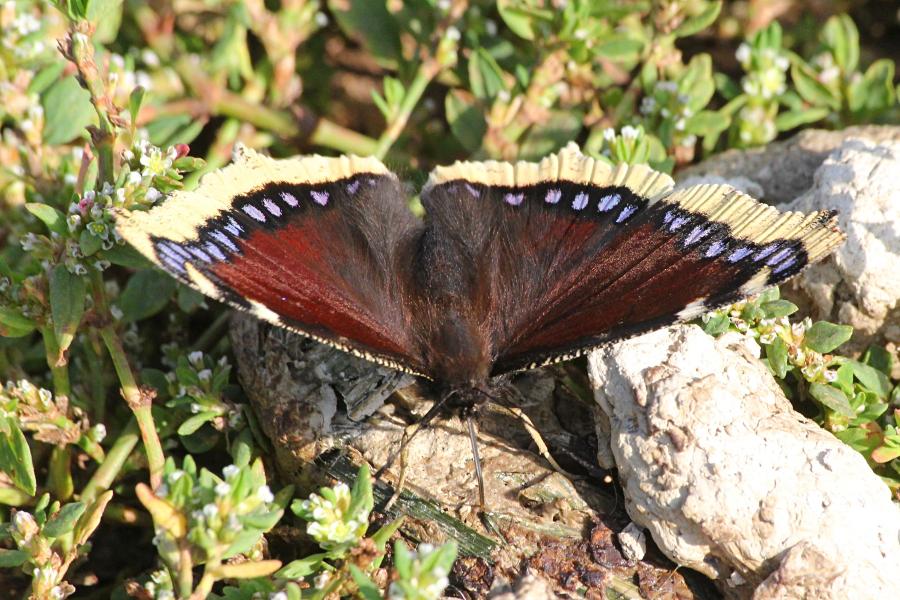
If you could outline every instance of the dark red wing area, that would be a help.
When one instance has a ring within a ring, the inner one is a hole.
[[[482,335],[489,340],[494,375],[569,358],[596,346],[703,313],[703,306],[716,306],[742,295],[741,287],[767,266],[772,271],[771,283],[794,274],[808,262],[802,245],[790,240],[772,240],[762,245],[732,237],[729,227],[662,201],[653,204],[624,187],[598,186],[557,181],[516,188],[479,185],[459,179],[435,186],[422,196],[428,215],[423,247],[426,255],[451,252],[460,258],[461,277],[437,271],[430,279],[431,288],[457,289],[455,296],[474,307]]]
[[[391,176],[361,173],[349,178],[315,186],[274,183],[247,195],[234,198],[231,209],[201,226],[197,240],[180,244],[164,239],[153,240],[160,263],[181,278],[191,280],[183,261],[187,261],[214,284],[224,299],[275,322],[385,364],[420,373],[423,368],[421,358],[412,354],[411,321],[405,298],[411,250],[422,224],[409,212],[399,183]]]

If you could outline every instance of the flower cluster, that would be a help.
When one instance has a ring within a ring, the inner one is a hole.
[[[410,551],[402,541],[395,543],[394,560],[397,576],[388,589],[388,598],[395,600],[438,600],[449,583],[448,576],[457,552],[457,546],[451,542],[436,548],[430,544],[419,544],[416,550]]]
[[[0,391],[0,419],[14,417],[22,430],[32,432],[35,440],[59,446],[70,444],[76,444],[95,460],[102,461],[104,452],[100,445],[106,434],[105,426],[101,424],[91,427],[85,414],[79,407],[69,405],[68,397],[60,396],[55,398],[49,390],[34,385],[25,379],[16,382],[8,381]]]
[[[743,91],[750,96],[757,97],[767,100],[775,98],[787,91],[787,80],[786,73],[790,67],[790,62],[785,52],[779,48],[753,46],[744,41],[738,48],[735,56],[746,73],[741,82]]]
[[[620,163],[636,164],[647,163],[650,155],[650,141],[646,135],[642,126],[635,127],[628,125],[622,127],[618,135],[614,128],[608,128],[603,131],[603,144],[600,155],[615,164]]]
[[[262,464],[259,460],[251,464],[240,467],[233,465],[225,466],[220,478],[204,468],[198,471],[192,458],[187,456],[180,470],[170,458],[166,463],[163,482],[151,493],[146,487],[139,491],[139,497],[154,518],[156,533],[154,541],[161,555],[173,565],[184,559],[179,555],[181,546],[186,540],[190,543],[195,563],[217,561],[241,553],[251,552],[263,534],[277,522],[283,512],[282,506],[266,484]]]
[[[51,56],[54,51],[54,46],[46,41],[55,37],[44,32],[49,27],[56,30],[62,23],[61,17],[52,10],[44,10],[39,3],[21,2],[9,0],[0,4],[0,47],[11,54],[18,62],[37,62]]]
[[[241,405],[229,400],[225,392],[229,382],[231,367],[226,356],[222,356],[218,360],[200,351],[192,351],[186,356],[179,352],[174,358],[175,368],[165,374],[168,394],[172,397],[165,405],[176,409],[187,409],[191,415],[182,422],[178,430],[179,435],[190,435],[207,422],[218,431],[230,430],[237,431],[246,426],[246,417]],[[172,350],[177,351],[177,347],[168,347]]]
[[[692,99],[691,95],[679,89],[679,84],[674,81],[659,81],[654,86],[652,92],[643,97],[640,106],[640,112],[645,122],[652,123],[654,129],[670,129],[674,144],[686,147],[693,147],[697,141],[697,136],[687,131],[688,121],[695,113],[691,106]]]
[[[364,505],[354,506],[351,490],[346,484],[341,483],[331,488],[324,488],[320,490],[321,495],[313,493],[308,499],[301,502],[295,512],[302,518],[308,521],[307,532],[320,546],[327,550],[333,550],[355,544],[365,535],[368,525],[368,519],[371,508]]]

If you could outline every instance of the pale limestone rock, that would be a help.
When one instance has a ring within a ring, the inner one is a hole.
[[[813,186],[804,194],[783,208],[806,211],[828,208],[838,210],[840,227],[847,233],[847,242],[835,252],[829,260],[811,267],[798,280],[798,285],[813,301],[822,315],[854,326],[857,337],[867,341],[880,332],[890,341],[900,342],[900,315],[897,310],[900,299],[900,179],[900,141],[886,141],[876,145],[861,139],[850,138],[844,141],[823,163],[816,172]]]
[[[780,590],[802,589],[808,598],[884,598],[895,592],[895,576],[900,568],[900,509],[891,500],[889,490],[866,464],[863,457],[793,409],[764,365],[733,335],[716,340],[694,326],[681,325],[628,340],[590,355],[589,369],[596,400],[609,417],[612,434],[611,445],[625,493],[627,509],[634,522],[648,529],[659,547],[671,559],[722,581],[747,582],[729,591],[731,596],[748,597],[755,586],[764,583],[759,598],[796,597]],[[795,554],[802,551],[802,556],[822,556],[806,565]],[[817,564],[834,564],[836,570],[818,571]]]
[[[624,557],[629,560],[642,560],[646,553],[646,537],[640,526],[631,521],[622,531],[617,534],[617,538],[622,548],[622,552]]]

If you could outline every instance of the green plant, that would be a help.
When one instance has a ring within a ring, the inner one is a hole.
[[[788,397],[798,403],[802,410],[810,401],[819,409],[814,418],[824,427],[863,455],[896,495],[900,493],[900,435],[897,428],[900,411],[896,406],[900,393],[900,385],[890,380],[893,358],[884,348],[873,346],[858,360],[832,353],[849,340],[853,332],[851,327],[822,321],[814,323],[808,318],[793,323],[787,318],[798,310],[796,305],[779,297],[778,288],[772,288],[754,298],[705,315],[702,320],[704,329],[712,335],[720,335],[727,331],[737,331],[758,343],[764,360]]]

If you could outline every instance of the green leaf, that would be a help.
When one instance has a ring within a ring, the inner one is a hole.
[[[70,76],[53,83],[42,96],[41,102],[44,110],[45,120],[43,132],[44,142],[48,145],[57,145],[66,143],[84,135],[86,127],[96,122],[96,113],[90,99],[90,94],[80,86],[74,76]]]
[[[73,340],[83,314],[86,294],[85,280],[80,276],[70,273],[64,264],[55,266],[50,276],[49,287],[49,297],[54,333],[61,351],[67,350]]]
[[[33,497],[36,492],[36,479],[29,445],[16,420],[15,415],[0,419],[0,470],[9,476],[15,486]]]
[[[81,502],[73,502],[65,505],[52,517],[49,519],[42,529],[42,533],[45,537],[52,538],[56,538],[73,531],[77,521],[85,511],[85,505]]]
[[[831,16],[822,29],[822,40],[831,51],[835,61],[845,75],[857,70],[859,58],[859,33],[852,19],[845,14]]]
[[[849,340],[853,332],[852,326],[835,324],[823,321],[821,321],[812,325],[806,332],[804,340],[805,345],[811,349],[822,354],[831,352],[842,344]]]
[[[506,89],[502,70],[497,62],[485,48],[478,48],[471,56],[468,63],[468,72],[470,89],[477,97],[483,99],[495,97],[499,92]]]
[[[321,570],[323,562],[328,556],[326,553],[318,553],[291,562],[286,565],[275,574],[276,577],[287,579],[300,579],[308,576]]]
[[[787,131],[803,125],[820,121],[826,117],[831,111],[825,107],[811,107],[797,110],[791,110],[779,113],[775,120],[775,124],[778,131]]]
[[[394,67],[402,58],[400,35],[400,26],[389,11],[385,2],[373,2],[369,0],[327,0],[328,7],[340,27],[351,38],[362,39],[375,58],[383,66]]]
[[[125,322],[132,322],[147,318],[161,311],[168,303],[176,288],[175,280],[165,274],[155,270],[142,270],[134,274],[129,280],[117,303],[123,313]]]
[[[672,33],[676,38],[690,36],[710,26],[719,16],[722,6],[722,1],[717,1],[710,5],[700,13],[684,20]]]
[[[471,154],[481,148],[484,136],[487,130],[487,125],[482,111],[476,103],[475,98],[469,93],[463,90],[453,89],[445,96],[445,113],[452,132],[461,145]]]
[[[729,329],[731,322],[727,314],[716,314],[708,320],[703,326],[704,331],[709,335],[716,336],[723,334]]]
[[[685,128],[687,132],[700,136],[715,135],[727,129],[730,123],[730,119],[719,111],[703,110],[688,118],[685,124]]]
[[[100,496],[86,508],[84,513],[79,519],[74,531],[74,540],[77,545],[84,545],[99,525],[102,516],[107,505],[113,496],[113,491],[108,490]]]
[[[116,245],[111,248],[100,253],[101,257],[109,261],[113,264],[136,270],[143,269],[147,269],[153,266],[151,262],[131,246],[127,245]]]
[[[780,337],[776,336],[772,343],[766,346],[767,359],[773,374],[780,379],[784,378],[789,370],[788,357],[788,347],[784,340]]]
[[[29,334],[35,330],[36,323],[24,316],[17,309],[0,306],[0,336],[11,338],[22,337]]]
[[[86,229],[84,229],[79,236],[79,245],[84,256],[92,256],[102,249],[102,240],[98,237],[92,234]]]
[[[144,88],[140,86],[136,86],[132,91],[129,97],[129,111],[133,124],[137,121],[140,109],[144,98],[145,92]]]
[[[25,208],[46,225],[49,231],[54,232],[60,235],[66,235],[67,231],[67,226],[65,218],[62,212],[49,205],[41,203],[26,203]]]
[[[357,477],[351,492],[351,499],[347,514],[356,515],[363,511],[367,514],[370,513],[374,506],[374,500],[372,482],[368,465],[364,463],[360,466]]]
[[[827,87],[817,80],[815,72],[807,65],[799,59],[791,65],[791,77],[798,92],[804,100],[816,106],[824,106],[834,110],[840,109],[840,99]]]
[[[352,577],[357,586],[359,594],[366,600],[381,600],[382,596],[380,590],[370,578],[361,570],[355,565],[351,563],[349,569]]]
[[[55,82],[59,79],[66,66],[67,62],[63,60],[59,60],[51,63],[36,73],[32,78],[28,85],[27,90],[29,94],[41,94],[51,86]]]
[[[880,398],[887,398],[890,392],[892,387],[887,375],[879,370],[855,360],[849,359],[845,359],[845,364],[849,365],[852,370],[854,375],[861,385],[868,390],[874,393]]]
[[[810,395],[831,410],[841,415],[848,417],[854,417],[855,413],[852,408],[846,395],[840,390],[832,386],[816,383],[811,383],[809,389]]]
[[[879,111],[887,109],[894,105],[896,99],[893,83],[895,68],[894,62],[888,59],[881,59],[872,63],[866,71],[862,80],[854,90],[854,96],[859,98],[857,110],[863,108],[872,111]]]
[[[519,148],[519,158],[525,160],[538,159],[558,150],[576,137],[582,128],[582,116],[577,110],[552,110],[546,118],[535,124],[530,128]]]
[[[617,34],[606,37],[602,41],[597,42],[593,49],[593,55],[613,59],[636,59],[644,47],[644,42],[625,34]]]
[[[177,430],[177,433],[182,436],[190,435],[197,431],[202,425],[220,415],[217,411],[203,411],[194,415],[193,415],[180,424]]]
[[[25,563],[29,557],[29,553],[19,550],[0,549],[0,568],[11,568],[20,566]]]
[[[501,18],[513,33],[527,40],[534,40],[537,34],[540,23],[552,23],[555,12],[542,8],[542,3],[531,0],[497,0],[497,9]]]
[[[871,344],[864,354],[862,359],[865,364],[877,369],[889,376],[893,367],[893,355],[883,347]]]
[[[790,315],[799,310],[797,306],[788,300],[780,299],[762,303],[761,308],[764,312],[767,318],[778,318]]]

